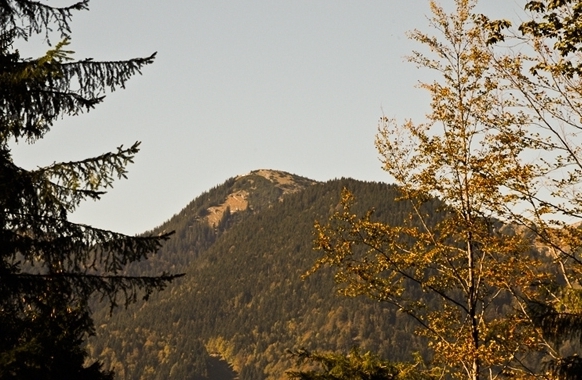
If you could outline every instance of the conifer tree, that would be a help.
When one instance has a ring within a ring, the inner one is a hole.
[[[153,61],[155,54],[148,57],[112,62],[97,62],[90,59],[74,61],[66,48],[70,37],[70,21],[74,12],[88,9],[88,0],[84,0],[66,7],[53,7],[36,1],[20,0],[7,0],[0,3],[0,379],[109,379],[113,374],[101,369],[100,363],[87,364],[83,342],[94,330],[88,301],[96,295],[114,307],[119,304],[126,305],[163,287],[178,276],[164,273],[155,277],[138,277],[124,275],[123,269],[130,263],[145,259],[157,250],[170,233],[154,236],[130,236],[69,221],[68,216],[85,200],[98,200],[115,178],[125,178],[127,166],[139,149],[139,141],[128,148],[120,146],[116,151],[74,162],[61,162],[31,170],[22,169],[13,160],[9,144],[14,141],[24,141],[31,144],[44,137],[58,118],[89,111],[103,100],[105,91],[123,88],[127,80]],[[46,41],[57,36],[61,41],[50,48],[44,56],[36,59],[22,59],[14,45],[16,41],[26,41],[34,34],[42,34]]]

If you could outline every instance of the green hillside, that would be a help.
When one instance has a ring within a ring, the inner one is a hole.
[[[423,343],[413,333],[415,326],[411,320],[385,305],[363,299],[347,299],[336,295],[330,271],[322,271],[302,281],[301,276],[312,266],[318,255],[312,248],[314,220],[326,220],[338,204],[341,190],[346,187],[357,195],[359,213],[373,207],[377,219],[398,224],[408,213],[405,203],[395,202],[398,192],[394,186],[343,179],[321,183],[279,172],[263,171],[231,179],[197,198],[178,214],[154,231],[175,230],[175,235],[160,253],[132,271],[145,274],[149,269],[186,272],[185,278],[149,300],[108,316],[107,310],[98,310],[96,319],[97,337],[89,342],[90,353],[114,370],[120,379],[197,379],[209,373],[211,355],[221,355],[237,371],[241,380],[275,379],[284,378],[284,371],[292,367],[292,360],[285,350],[299,348],[347,351],[356,344],[393,360],[411,360],[409,352],[422,351]],[[245,194],[246,208],[234,210],[224,207],[233,194]],[[210,210],[218,210],[222,206],[221,218],[215,224],[209,223]]]

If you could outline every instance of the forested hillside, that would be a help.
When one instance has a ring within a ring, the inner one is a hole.
[[[44,138],[59,119],[93,110],[109,92],[126,87],[127,80],[152,63],[157,53],[125,60],[101,61],[74,57],[70,47],[72,15],[88,9],[89,0],[58,7],[31,0],[2,1],[0,16],[0,315],[0,379],[170,379],[259,380],[266,379],[337,380],[533,379],[582,380],[582,364],[582,102],[582,0],[525,0],[523,17],[499,18],[482,14],[476,0],[455,0],[453,11],[430,0],[429,33],[416,28],[407,35],[421,45],[407,60],[433,73],[418,84],[430,97],[430,110],[421,121],[380,117],[375,143],[382,166],[395,185],[340,179],[322,183],[280,171],[260,170],[235,177],[199,196],[171,219],[151,231],[132,236],[71,221],[69,217],[86,200],[99,200],[118,178],[122,179],[139,150],[140,142],[96,156],[26,169],[12,156],[13,145],[23,142],[33,144]],[[42,36],[46,52],[35,58],[20,57],[19,46]]]
[[[285,350],[299,348],[346,351],[357,345],[393,360],[411,360],[410,354],[426,346],[413,332],[416,326],[410,319],[386,305],[361,298],[351,299],[337,296],[331,272],[322,270],[302,281],[302,275],[311,267],[318,256],[313,250],[314,220],[326,220],[336,209],[342,189],[349,188],[358,199],[355,212],[361,213],[370,208],[375,208],[374,217],[385,222],[400,223],[409,213],[405,202],[394,202],[399,193],[394,186],[343,179],[319,183],[281,172],[258,171],[246,176],[234,178],[200,196],[170,220],[154,231],[175,230],[175,234],[158,255],[149,259],[146,266],[132,268],[139,273],[155,270],[185,271],[186,276],[166,291],[109,318],[107,309],[99,310],[96,317],[97,337],[88,344],[91,354],[116,371],[118,378],[137,379],[198,378],[208,373],[209,355],[218,354],[228,361],[238,373],[241,380],[282,378],[293,362]],[[226,204],[233,194],[243,195],[248,204],[245,209],[231,210]],[[210,211],[223,209],[219,223],[211,223]],[[439,203],[435,201],[427,204],[426,212],[435,214]]]

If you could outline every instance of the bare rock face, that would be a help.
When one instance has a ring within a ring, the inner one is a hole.
[[[208,208],[208,214],[206,218],[207,221],[210,226],[217,226],[219,222],[223,218],[224,214],[227,209],[232,213],[243,211],[247,209],[249,204],[247,199],[249,194],[246,190],[241,190],[230,194],[228,194],[224,202],[217,206],[212,206]]]
[[[282,201],[285,195],[301,191],[318,182],[310,179],[281,171],[266,169],[259,169],[244,175],[237,176],[233,187],[233,192],[229,193],[221,204],[210,206],[207,210],[206,220],[209,225],[215,227],[224,218],[224,214],[228,209],[231,214],[244,211],[253,206],[249,202],[249,195],[254,194],[254,200],[270,202],[270,198],[261,192],[272,194],[274,191],[280,193],[276,200]],[[263,178],[269,181],[270,185],[259,187],[258,181]],[[265,205],[253,205],[261,207]]]

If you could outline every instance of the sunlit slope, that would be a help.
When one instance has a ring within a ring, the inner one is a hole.
[[[325,220],[337,207],[342,188],[346,187],[356,194],[359,212],[374,207],[377,219],[399,223],[409,212],[404,202],[394,202],[398,189],[389,185],[344,179],[320,183],[280,172],[256,171],[247,176],[233,178],[199,197],[157,230],[176,230],[175,236],[156,259],[147,263],[153,266],[133,269],[146,272],[152,268],[186,272],[186,277],[146,303],[136,305],[109,318],[102,312],[97,327],[98,338],[89,344],[94,357],[98,357],[117,372],[120,378],[185,379],[205,374],[209,354],[221,355],[235,368],[241,380],[278,379],[292,365],[285,349],[304,347],[309,349],[348,350],[355,345],[376,351],[387,358],[410,359],[407,353],[421,350],[420,338],[413,335],[414,323],[387,306],[362,299],[347,299],[336,295],[331,273],[322,271],[302,281],[301,276],[311,267],[318,254],[312,250],[314,220]],[[210,216],[217,212],[223,213],[218,219]]]

